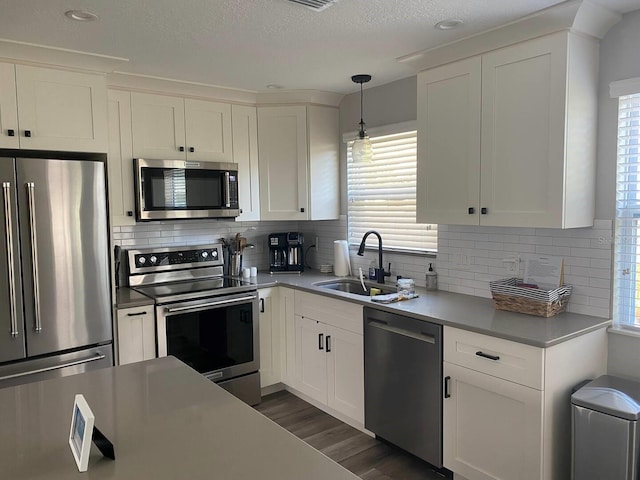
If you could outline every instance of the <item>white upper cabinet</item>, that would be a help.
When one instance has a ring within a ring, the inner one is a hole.
[[[479,225],[566,228],[592,226],[594,213],[595,155],[598,46],[595,40],[565,32],[560,32],[423,72],[418,77],[418,221],[428,223],[471,224]]]
[[[123,91],[108,90],[108,99],[109,144],[108,153],[109,193],[109,208],[112,226],[123,226],[135,224],[134,207],[135,209],[133,170],[133,163],[131,121],[131,93]]]
[[[255,107],[232,105],[233,160],[238,166],[238,183],[240,214],[235,220],[239,221],[253,221],[260,220],[259,172],[258,157],[257,111]]]
[[[200,161],[232,162],[231,105],[222,103],[143,93],[131,93],[133,144],[133,153],[135,158],[169,159],[180,159]]]
[[[481,72],[481,59],[476,57],[424,72],[418,75],[418,142],[417,189],[418,221],[422,223],[447,224],[478,224],[478,216],[469,213],[469,208],[476,208],[479,203],[480,179]]]
[[[258,108],[258,126],[260,177],[260,204],[262,220],[313,220],[336,219],[339,215],[339,137],[338,110],[332,107],[295,105],[297,106],[266,106]]]
[[[107,152],[107,109],[106,84],[104,76],[20,65],[0,64],[0,146],[4,147],[43,150],[55,150],[101,152]]]
[[[0,63],[0,148],[19,148],[18,126],[17,105],[15,77],[15,65]]]

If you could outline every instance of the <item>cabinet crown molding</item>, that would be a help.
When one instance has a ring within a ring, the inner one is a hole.
[[[622,15],[587,0],[572,0],[548,8],[510,23],[443,45],[413,53],[397,58],[398,62],[414,67],[417,71],[421,71],[487,52],[542,36],[561,31],[569,31],[593,37],[597,39],[602,39],[609,29],[621,20]]]
[[[39,45],[35,44],[4,39],[0,39],[0,60],[15,63],[32,64],[42,66],[106,74],[126,64],[129,60],[125,58],[115,57],[90,53],[67,49]]]

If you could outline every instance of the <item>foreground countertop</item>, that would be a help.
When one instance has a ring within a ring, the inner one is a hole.
[[[148,479],[165,480],[256,480],[356,480],[356,476],[303,442],[221,388],[171,356],[138,363],[95,371],[47,381],[0,389],[0,479],[66,480],[74,478],[132,480]],[[102,457],[93,445],[87,473],[79,473],[68,444],[69,428],[75,393],[83,393],[96,417],[96,426],[114,443],[116,460],[112,461]]]
[[[314,284],[339,279],[332,275],[322,274],[316,271],[310,271],[297,275],[260,273],[254,280],[259,289],[279,285],[353,302],[382,310],[444,325],[472,331],[543,348],[549,347],[579,336],[611,325],[611,320],[603,318],[567,312],[548,318],[496,310],[491,299],[442,291],[428,291],[424,288],[416,287],[419,298],[390,304],[382,304],[374,302],[368,297],[323,288]],[[393,280],[387,280],[387,286],[395,285]]]

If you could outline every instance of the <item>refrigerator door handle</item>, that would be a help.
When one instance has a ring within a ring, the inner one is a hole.
[[[38,253],[36,227],[35,196],[35,186],[34,182],[27,182],[26,185],[27,190],[30,230],[33,281],[34,303],[35,328],[36,332],[41,332],[42,328],[40,306],[38,260]]]
[[[21,377],[34,374],[57,370],[88,363],[104,359],[106,356],[101,353],[94,353],[94,355],[88,358],[81,359],[61,364],[37,369],[18,373],[0,377],[0,382],[7,380]]]
[[[5,225],[5,231],[7,252],[8,275],[10,310],[10,321],[11,329],[10,333],[12,337],[17,337],[19,333],[17,324],[16,303],[15,276],[13,252],[14,251],[13,240],[13,223],[11,209],[11,182],[3,182],[2,186],[4,203]]]

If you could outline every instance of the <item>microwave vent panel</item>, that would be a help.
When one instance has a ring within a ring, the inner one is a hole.
[[[329,7],[339,0],[287,0],[293,3],[303,5],[315,11],[321,11]]]

